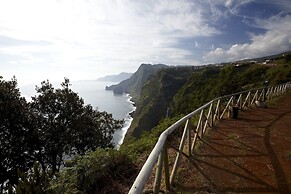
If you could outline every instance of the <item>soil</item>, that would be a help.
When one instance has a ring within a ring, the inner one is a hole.
[[[251,108],[247,110],[240,110],[237,119],[223,119],[212,129],[210,129],[208,135],[202,139],[203,143],[195,152],[193,156],[188,159],[183,157],[176,181],[175,188],[175,193],[268,193],[279,193],[286,194],[291,193],[291,94],[290,92],[274,102],[269,102],[267,108]]]

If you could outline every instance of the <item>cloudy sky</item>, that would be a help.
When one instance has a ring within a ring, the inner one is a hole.
[[[43,80],[48,79],[56,81],[68,76],[71,80],[94,79],[109,74],[116,74],[123,71],[128,72],[134,72],[141,63],[162,63],[172,65],[196,65],[236,60],[269,55],[291,50],[291,0],[286,0],[0,0],[0,75],[9,80],[15,74],[20,84],[29,83],[38,83]]]

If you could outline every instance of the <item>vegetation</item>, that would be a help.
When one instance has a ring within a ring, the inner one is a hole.
[[[112,149],[111,137],[114,131],[122,125],[122,121],[115,121],[110,114],[93,110],[91,106],[85,105],[82,99],[70,89],[69,80],[65,79],[60,89],[54,89],[48,81],[42,82],[41,86],[37,88],[38,95],[32,98],[32,102],[28,103],[20,95],[15,78],[9,81],[0,80],[0,155],[1,161],[0,172],[1,190],[22,193],[126,193],[133,182],[139,170],[162,132],[185,114],[189,113],[205,103],[216,97],[256,87],[263,87],[266,79],[272,85],[291,81],[291,58],[288,54],[273,61],[273,65],[252,64],[247,62],[236,64],[228,64],[222,67],[211,66],[203,67],[176,67],[162,68],[154,74],[144,77],[149,65],[143,65],[142,79],[135,74],[131,77],[140,84],[137,84],[133,81],[124,88],[120,87],[122,91],[130,92],[130,86],[140,93],[137,110],[134,114],[134,121],[126,141],[118,150]],[[72,159],[65,162],[63,157],[69,157]],[[285,157],[289,158],[288,152]]]
[[[269,81],[269,85],[274,85],[287,82],[291,80],[291,65],[290,61],[286,61],[281,64],[276,62],[277,66],[266,66],[258,64],[247,64],[236,66],[230,64],[225,66],[221,68],[216,67],[212,67],[206,68],[198,72],[194,72],[193,74],[183,86],[176,94],[171,105],[171,110],[172,114],[186,114],[196,109],[204,104],[209,101],[217,97],[253,88],[257,87],[261,87],[265,86],[265,81]]]
[[[153,147],[162,131],[169,127],[177,118],[165,119],[156,127],[150,132],[144,133],[140,139],[132,139],[128,142],[122,145],[119,150],[109,149],[98,149],[83,156],[77,156],[72,160],[67,162],[65,167],[61,172],[57,178],[51,181],[50,186],[47,190],[47,192],[54,193],[113,193],[111,194],[120,193],[127,193],[129,188],[130,187],[138,172],[140,167],[143,163],[145,158]]]
[[[111,90],[115,93],[120,94],[126,93],[130,93],[133,98],[133,100],[137,102],[139,99],[141,95],[141,91],[144,84],[152,75],[156,74],[159,70],[164,68],[168,66],[161,64],[152,65],[148,64],[141,64],[137,71],[128,79],[121,82],[119,84],[106,87],[106,90]]]
[[[248,62],[243,62],[231,64],[225,64],[224,67],[211,65],[206,67],[170,67],[162,69],[157,73],[151,76],[145,83],[141,91],[141,96],[137,105],[137,109],[134,114],[134,120],[126,136],[126,140],[132,137],[138,138],[146,131],[150,130],[155,126],[168,114],[168,116],[174,116],[182,114],[186,114],[196,109],[211,100],[217,97],[257,87],[261,87],[265,86],[265,80],[269,81],[269,85],[284,83],[291,80],[291,66],[290,55],[283,56],[279,56],[269,64],[260,64]]]
[[[161,70],[155,75],[145,83],[141,93],[141,97],[138,103],[137,109],[134,114],[134,119],[132,124],[126,136],[132,136],[137,138],[141,137],[142,133],[145,131],[149,131],[159,123],[159,121],[167,116],[167,111],[171,102],[172,102],[173,97],[177,92],[185,83],[189,77],[196,69],[193,67],[178,67],[172,68],[168,67]]]
[[[134,121],[133,126],[140,130],[137,138],[132,136],[120,147],[119,151],[113,150],[98,150],[88,155],[80,156],[75,159],[64,168],[59,178],[54,180],[51,184],[50,191],[65,193],[94,193],[98,192],[111,193],[126,193],[133,182],[141,166],[144,162],[157,140],[160,134],[183,115],[188,113],[215,97],[251,88],[264,86],[264,81],[269,80],[271,85],[291,80],[291,63],[284,59],[279,59],[284,61],[276,66],[265,66],[257,64],[246,64],[237,66],[230,64],[223,67],[214,67],[212,66],[203,68],[185,67],[164,68],[155,74],[149,77],[141,91],[141,96],[138,102],[138,107],[134,115]],[[170,109],[168,117],[166,115],[168,106]],[[105,179],[108,184],[102,187]],[[277,76],[277,73],[281,73],[282,76]],[[77,180],[86,180],[81,183]],[[118,168],[117,173],[113,170]],[[89,183],[84,185],[84,182]]]
[[[1,160],[0,177],[1,191],[11,189],[19,184],[19,179],[22,178],[22,185],[29,180],[40,181],[40,176],[33,176],[37,174],[41,174],[45,181],[57,173],[64,164],[64,159],[77,154],[82,155],[97,148],[104,148],[113,147],[112,138],[114,131],[122,127],[124,121],[114,120],[111,114],[94,110],[90,105],[84,105],[84,101],[75,93],[70,88],[69,80],[67,78],[61,85],[62,89],[54,89],[52,85],[47,81],[42,82],[41,87],[35,88],[38,94],[32,98],[32,102],[28,103],[20,94],[19,89],[17,89],[17,82],[15,78],[10,81],[6,81],[0,78],[0,156]]]
[[[30,157],[34,155],[35,146],[37,146],[35,130],[33,128],[33,123],[30,122],[33,116],[29,110],[29,106],[26,102],[25,99],[20,96],[20,91],[16,88],[17,84],[15,77],[10,81],[4,81],[1,76],[0,81],[0,156],[1,160],[0,171],[0,176],[1,192],[4,188],[4,183],[7,182],[11,185],[17,184],[18,179],[17,172],[18,170],[27,171],[33,163],[33,159]]]
[[[131,177],[137,173],[137,169],[135,165],[131,159],[125,154],[121,151],[110,149],[98,149],[94,152],[92,152],[84,156],[78,156],[73,159],[66,164],[66,168],[61,172],[58,178],[52,181],[52,185],[49,189],[50,192],[57,193],[124,193],[124,185],[128,186],[131,182],[129,181]],[[127,167],[126,169],[123,167]]]

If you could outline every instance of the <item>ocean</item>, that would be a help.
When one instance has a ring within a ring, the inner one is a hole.
[[[113,142],[117,148],[122,144],[126,133],[132,121],[130,113],[135,110],[134,103],[130,101],[131,97],[127,94],[119,95],[114,94],[112,91],[106,91],[105,87],[118,83],[90,80],[86,80],[82,81],[71,81],[72,86],[71,87],[74,92],[78,93],[80,97],[84,99],[85,104],[91,104],[93,108],[94,108],[100,111],[105,111],[112,114],[115,119],[124,119],[125,123],[122,129],[116,131],[113,136]],[[20,87],[21,94],[29,101],[31,100],[31,96],[33,96],[36,94],[35,89],[35,85],[27,85]],[[56,88],[60,86],[60,83],[53,83],[54,87]],[[40,86],[40,84],[37,85]]]

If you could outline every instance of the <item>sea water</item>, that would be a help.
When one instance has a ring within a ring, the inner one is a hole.
[[[122,144],[126,133],[132,121],[130,113],[135,110],[134,103],[130,101],[131,97],[127,94],[117,95],[110,91],[105,90],[105,87],[118,83],[92,80],[86,80],[82,81],[71,81],[71,87],[74,92],[78,93],[79,96],[84,99],[85,104],[91,104],[93,108],[99,111],[105,111],[112,114],[114,119],[120,119],[118,120],[124,119],[125,122],[123,127],[115,132],[113,136],[113,142],[117,148]],[[35,96],[36,94],[34,85],[28,85],[20,87],[21,94],[28,100],[31,101],[31,96]],[[56,88],[60,87],[60,84],[53,83],[54,87]],[[40,84],[37,85],[40,86]]]

